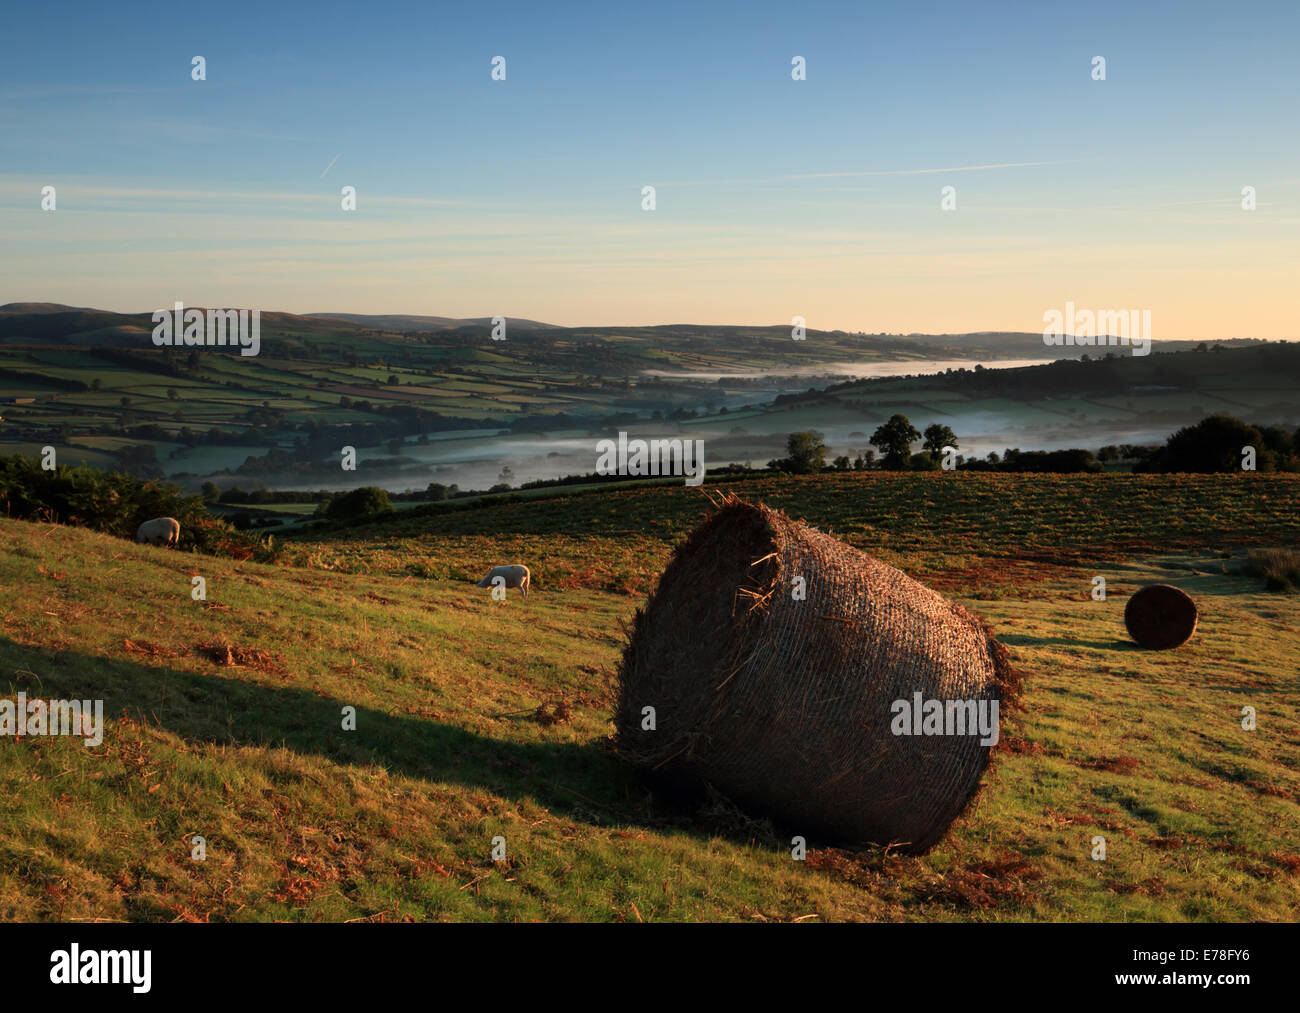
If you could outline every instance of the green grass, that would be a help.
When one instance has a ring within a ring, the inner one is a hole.
[[[1266,590],[1292,592],[1300,591],[1300,551],[1293,548],[1271,548],[1250,554],[1242,570],[1251,576],[1264,579]]]
[[[321,537],[302,532],[289,551],[294,558],[312,558],[340,571],[429,576],[471,571],[492,556],[535,560],[535,584],[558,589],[585,588],[643,594],[666,561],[670,548],[700,522],[711,494],[724,489],[780,507],[893,564],[929,572],[928,560],[979,558],[1078,562],[1110,553],[1153,555],[1173,549],[1288,544],[1300,542],[1300,476],[1243,474],[1168,477],[1130,474],[1070,475],[852,472],[712,481],[696,489],[678,480],[635,488],[593,488],[532,499],[516,494],[475,510],[458,501],[417,509],[403,516]]]
[[[98,749],[67,739],[0,738],[0,917],[7,919],[388,920],[1296,920],[1300,915],[1300,851],[1294,833],[1300,789],[1300,603],[1236,572],[1229,545],[1294,542],[1296,485],[1290,477],[1102,478],[1007,476],[830,476],[763,480],[744,488],[876,551],[989,618],[1026,679],[1024,709],[1003,718],[1003,751],[980,799],[944,842],[923,858],[828,848],[813,840],[806,863],[789,858],[790,829],[748,820],[724,806],[683,813],[649,794],[607,748],[621,630],[640,598],[608,579],[627,566],[653,577],[677,536],[698,519],[703,497],[676,486],[592,492],[413,515],[293,544],[299,566],[266,566],[146,548],[84,530],[0,520],[0,694],[104,699],[108,729]],[[1196,637],[1177,652],[1143,653],[1126,640],[1121,617],[1128,594],[1149,581],[1170,581],[1191,593],[1203,613]],[[471,584],[490,564],[518,558],[534,567],[535,594],[496,604]],[[212,644],[233,647],[233,667],[199,650]],[[206,577],[208,602],[190,600],[190,578]],[[207,838],[207,861],[191,861],[192,834]],[[1090,600],[1093,575],[1107,577],[1108,600]],[[490,860],[494,836],[506,837],[507,862]],[[356,732],[339,727],[344,706],[357,708]],[[1107,838],[1106,861],[1090,858],[1096,835]],[[1240,726],[1245,705],[1258,714],[1254,732]]]

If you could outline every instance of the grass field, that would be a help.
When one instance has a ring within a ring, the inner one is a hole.
[[[671,547],[698,524],[712,489],[729,489],[792,513],[862,549],[923,577],[987,560],[989,585],[973,593],[995,593],[1001,560],[1073,563],[1202,547],[1224,548],[1300,542],[1300,477],[1243,473],[1231,476],[1055,475],[956,473],[903,474],[877,471],[710,481],[700,488],[688,488],[678,481],[633,489],[592,488],[579,493],[487,500],[488,507],[434,506],[364,527],[315,537],[309,530],[290,543],[290,558],[341,571],[422,576],[466,576],[495,555],[536,561],[535,586],[558,589],[585,588],[639,594],[648,591]]]
[[[1004,716],[1001,749],[982,796],[945,841],[924,857],[811,845],[805,862],[790,858],[792,829],[750,819],[723,801],[684,813],[650,794],[607,749],[621,630],[677,539],[703,515],[704,496],[680,486],[607,490],[420,513],[293,540],[280,567],[177,554],[76,529],[0,520],[0,695],[105,700],[106,739],[95,749],[69,738],[0,738],[0,918],[170,920],[514,919],[583,920],[1295,920],[1300,917],[1300,600],[1236,572],[1244,548],[1300,543],[1299,484],[1292,476],[1081,477],[878,474],[765,479],[736,486],[882,556],[988,617],[1025,679],[1024,709]],[[1200,604],[1202,623],[1191,643],[1174,652],[1143,653],[1124,636],[1123,605],[1135,588],[1159,579],[1184,587]],[[535,594],[496,604],[471,584],[490,564],[519,559],[533,567]],[[193,574],[207,579],[207,602],[190,599]],[[1108,600],[1091,601],[1092,577],[1107,577]],[[192,861],[193,834],[206,838],[206,861]],[[356,731],[342,730],[343,707],[356,707]],[[1256,708],[1258,728],[1242,729],[1242,707]],[[507,860],[490,859],[495,836],[505,837]],[[1092,859],[1095,837],[1106,838],[1106,860]]]

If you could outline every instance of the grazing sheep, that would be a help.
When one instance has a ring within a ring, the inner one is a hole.
[[[139,543],[147,543],[157,545],[164,545],[170,548],[179,544],[180,524],[172,517],[160,517],[143,522],[138,528],[135,540]]]
[[[498,577],[503,578],[505,588],[519,588],[524,596],[528,594],[530,582],[530,573],[528,567],[521,565],[515,564],[513,565],[502,565],[493,567],[484,579],[479,582],[476,586],[480,588],[492,587],[494,579]]]

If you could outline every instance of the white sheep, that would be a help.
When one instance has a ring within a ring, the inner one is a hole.
[[[499,577],[503,579],[505,588],[519,588],[524,596],[528,594],[530,582],[530,573],[528,567],[518,564],[494,566],[489,572],[476,586],[480,588],[494,587],[494,579]]]
[[[172,517],[160,517],[143,522],[138,528],[135,540],[139,543],[147,543],[157,545],[165,545],[170,548],[179,544],[180,524]]]

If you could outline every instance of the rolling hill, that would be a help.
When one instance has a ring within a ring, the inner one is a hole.
[[[494,504],[310,535],[273,566],[169,552],[70,527],[0,520],[0,681],[30,697],[103,699],[108,729],[97,748],[75,739],[0,738],[0,917],[9,920],[879,920],[1294,920],[1300,916],[1300,860],[1293,833],[1300,796],[1300,723],[1295,680],[1300,644],[1297,597],[1265,593],[1258,579],[1237,575],[1232,546],[1296,541],[1294,476],[1092,477],[835,475],[747,486],[742,492],[772,500],[871,549],[989,618],[1026,681],[1023,710],[1004,717],[1002,747],[981,799],[934,851],[918,858],[810,841],[806,862],[790,858],[791,833],[720,799],[688,811],[650,793],[607,749],[621,629],[678,537],[707,507],[702,496],[679,487]],[[1142,653],[1123,634],[1126,596],[1154,579],[1183,586],[1201,605],[1202,627],[1176,652]],[[495,604],[471,581],[506,556],[534,565],[535,594]],[[1107,601],[1090,600],[1093,575],[1108,577]],[[207,578],[207,601],[191,600],[192,574]],[[1260,715],[1254,732],[1240,726],[1245,704]],[[506,839],[506,860],[491,860],[494,837]],[[608,578],[635,568],[635,588]],[[356,708],[356,730],[344,730],[345,707]],[[1097,837],[1107,839],[1106,860],[1094,860]]]
[[[411,315],[335,313],[312,313],[305,316],[341,320],[367,327],[396,332],[440,330],[474,327],[492,326],[492,317],[466,318],[456,318],[437,316]],[[557,325],[521,318],[509,317],[510,328],[520,328],[529,330],[560,329]]]

